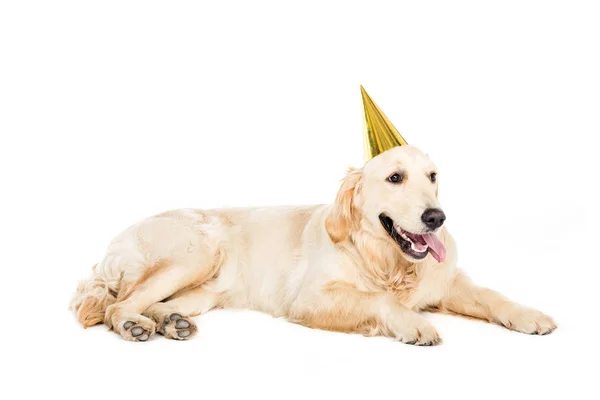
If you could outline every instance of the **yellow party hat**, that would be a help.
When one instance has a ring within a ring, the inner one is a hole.
[[[361,89],[365,118],[365,131],[364,135],[365,143],[365,157],[366,161],[396,146],[406,145],[407,142],[370,97],[361,84]]]

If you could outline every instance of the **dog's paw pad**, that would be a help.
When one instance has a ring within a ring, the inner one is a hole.
[[[183,319],[178,319],[180,320],[177,320],[175,327],[179,329],[182,328],[186,328],[190,327],[190,323],[187,321]]]
[[[172,339],[181,340],[185,340],[191,337],[195,333],[197,329],[194,323],[187,317],[185,317],[178,313],[175,313],[168,315],[164,318],[160,331],[164,336]]]
[[[144,329],[138,326],[132,329],[131,330],[131,334],[135,337],[141,336],[144,331]]]
[[[138,341],[143,342],[148,340],[153,333],[153,329],[150,327],[145,327],[133,321],[126,321],[123,325],[123,331],[122,335],[125,339],[133,341]]]
[[[191,331],[189,330],[181,330],[177,332],[178,336],[182,338],[188,337],[191,333]]]

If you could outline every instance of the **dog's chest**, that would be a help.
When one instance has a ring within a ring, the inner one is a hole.
[[[452,269],[440,265],[435,267],[424,268],[417,271],[417,278],[414,285],[408,293],[403,304],[411,309],[420,310],[439,304],[449,286],[449,281],[453,277]]]
[[[414,269],[407,269],[402,271],[396,271],[392,274],[387,274],[382,271],[370,271],[371,273],[364,275],[360,278],[357,286],[361,290],[375,292],[392,292],[401,304],[407,305],[414,296],[422,282],[422,278],[418,275]]]
[[[422,279],[419,277],[414,269],[411,269],[404,272],[398,279],[394,279],[386,282],[386,291],[392,291],[398,299],[402,304],[407,305],[413,297],[418,288],[421,283]]]
[[[425,308],[430,305],[437,304],[443,296],[444,290],[446,286],[447,276],[447,271],[444,270],[440,271],[418,268],[409,268],[395,275],[374,277],[370,283],[376,285],[378,291],[392,292],[401,304],[409,308],[417,310]]]

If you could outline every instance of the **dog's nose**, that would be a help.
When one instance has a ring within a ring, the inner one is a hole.
[[[431,209],[426,209],[423,213],[421,218],[423,223],[432,230],[434,230],[442,226],[446,218],[444,213],[441,209],[429,208]]]

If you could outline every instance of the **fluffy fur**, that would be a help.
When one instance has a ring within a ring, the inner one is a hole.
[[[426,208],[440,208],[437,198],[438,185],[428,177],[437,170],[428,157],[413,147],[402,145],[371,159],[362,169],[351,170],[344,179],[334,204],[313,206],[207,210],[183,209],[156,215],[128,228],[112,241],[103,260],[93,268],[92,278],[80,284],[72,303],[78,319],[86,327],[103,322],[127,340],[146,341],[156,332],[173,339],[189,339],[197,329],[189,317],[204,313],[214,308],[245,308],[263,311],[277,317],[284,316],[293,322],[316,328],[373,335],[384,335],[409,344],[428,345],[439,343],[440,338],[435,328],[417,312],[426,309],[434,309],[490,321],[520,332],[535,334],[550,333],[556,326],[552,319],[538,311],[513,303],[494,291],[474,286],[456,266],[456,249],[453,239],[444,227],[434,232],[448,250],[445,260],[439,264],[430,254],[422,260],[414,260],[404,252],[381,224],[379,217],[383,212],[406,231],[417,233],[427,232],[420,216]],[[399,184],[392,184],[387,177],[396,172],[402,173],[404,180]]]

